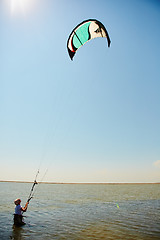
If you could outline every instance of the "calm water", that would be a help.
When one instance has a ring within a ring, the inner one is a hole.
[[[32,184],[26,183],[0,183],[0,240],[12,239],[21,240],[37,240],[41,239],[46,240],[57,239],[78,240],[101,239],[126,239],[130,240],[135,239],[142,239],[146,240],[153,239],[160,239],[160,184],[118,185],[106,185],[100,184],[96,185],[82,184],[39,184],[35,193],[35,197],[30,202],[28,210],[24,215],[26,216],[25,220],[26,226],[13,228],[14,199],[18,197],[22,198],[22,205],[24,205],[29,194]]]

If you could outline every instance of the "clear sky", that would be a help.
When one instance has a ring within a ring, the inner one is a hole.
[[[39,180],[58,182],[160,182],[160,1],[152,0],[80,0],[0,0],[0,180],[16,180],[33,181],[38,168],[40,169]],[[66,45],[69,34],[76,25],[89,18],[97,19],[104,24],[111,38],[111,47],[107,48],[107,41],[103,38],[95,39],[87,43],[77,51],[73,61],[70,60],[67,50]]]

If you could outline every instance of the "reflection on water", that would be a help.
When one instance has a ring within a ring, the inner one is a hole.
[[[24,227],[17,227],[13,225],[12,229],[13,229],[11,236],[10,234],[10,239],[14,239],[21,240],[25,239],[25,232],[23,228]]]
[[[0,183],[0,211],[1,215],[0,222],[0,239],[13,239],[18,240],[35,239],[43,239],[47,240],[54,239],[78,240],[99,239],[143,239],[147,240],[154,239],[160,239],[160,184],[142,184],[120,185],[109,185],[99,184],[95,185],[83,184],[40,184],[37,188],[35,198],[31,200],[25,219],[26,225],[22,227],[14,227],[12,222],[14,207],[13,200],[18,197],[22,197],[22,203],[24,204],[30,190],[31,184],[23,183]],[[19,191],[20,195],[16,196]]]

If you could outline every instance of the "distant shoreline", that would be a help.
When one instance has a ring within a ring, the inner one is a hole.
[[[127,183],[127,182],[125,183],[121,182],[123,183],[114,182],[116,183],[112,182],[114,183],[110,182],[112,183],[98,182],[72,182],[74,183],[70,182],[37,182],[40,184],[77,184],[81,185],[79,184],[86,185],[88,184],[93,185],[133,185],[148,184],[160,184],[160,182],[150,183],[151,182],[145,183],[142,182],[136,183],[137,182],[133,183],[135,182],[131,183]],[[0,180],[0,183],[34,183],[30,181],[14,181]]]

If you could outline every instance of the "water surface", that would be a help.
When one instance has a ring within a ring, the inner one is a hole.
[[[28,210],[25,214],[25,219],[26,225],[22,227],[13,227],[14,199],[20,197],[22,200],[22,205],[24,205],[29,194],[32,184],[28,183],[6,183],[0,182],[0,240],[10,239],[21,240],[32,239],[36,240],[40,239],[47,240],[55,239],[59,240],[63,239],[70,240],[107,239],[126,239],[130,240],[134,239],[141,240],[139,239],[149,240],[160,239],[160,184],[83,184],[39,184],[36,190],[34,199],[31,200]]]

